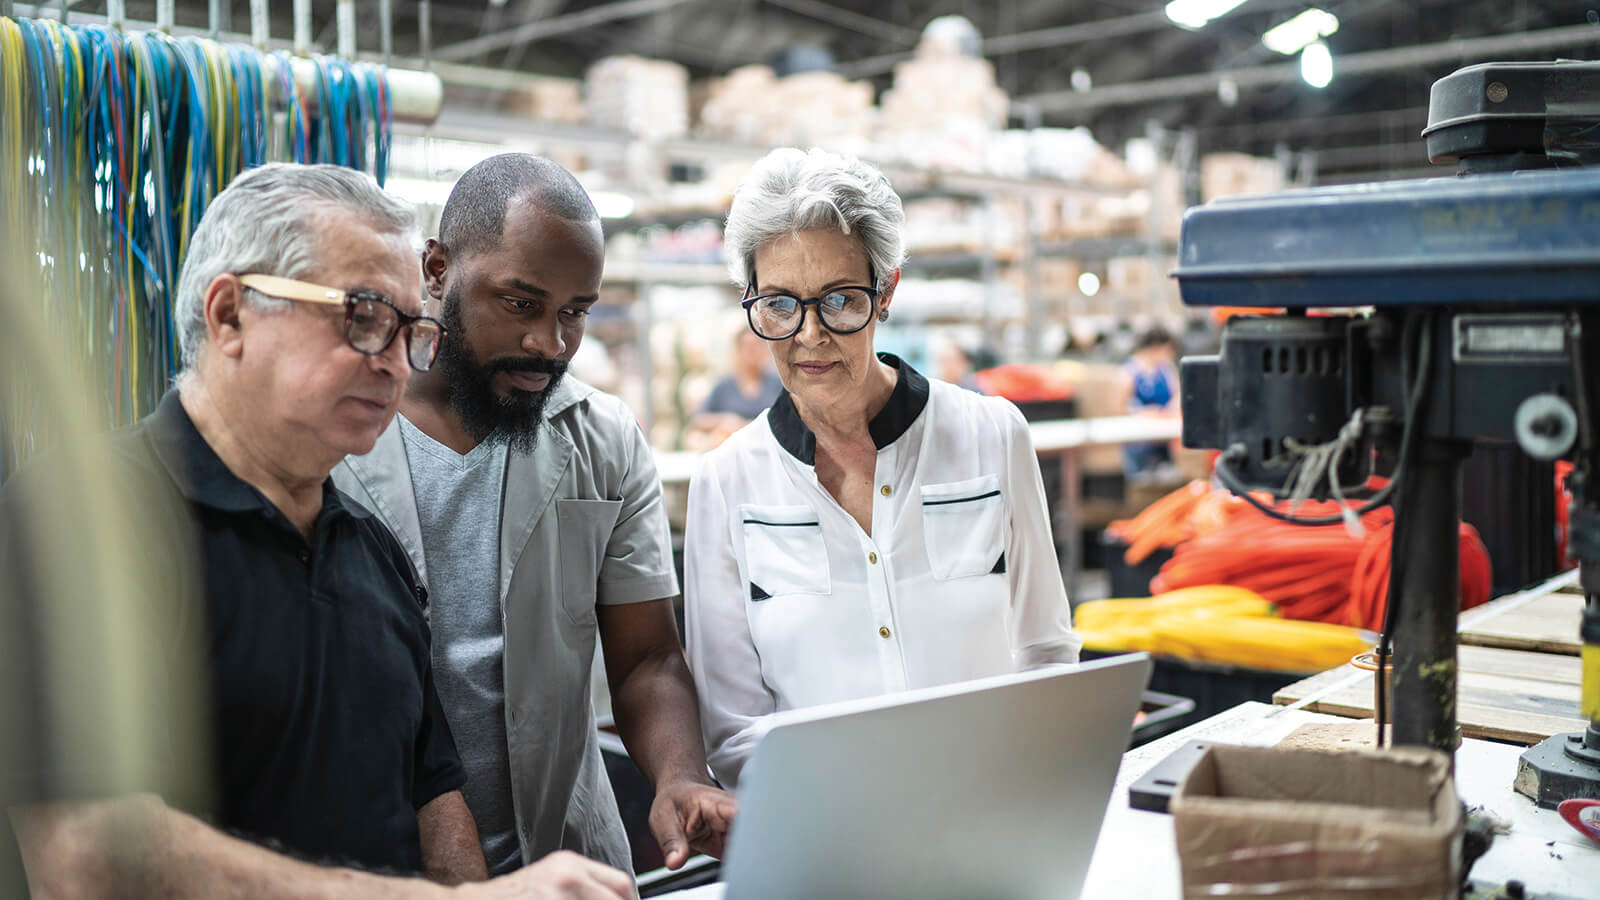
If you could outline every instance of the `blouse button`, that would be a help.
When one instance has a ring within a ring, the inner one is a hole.
[[[886,626],[882,626],[878,632],[881,637],[886,639],[890,637],[891,633],[889,628]]]
[[[869,552],[868,558],[869,564],[876,564],[877,560],[877,556],[875,552]]]
[[[892,488],[886,484],[881,487],[880,492],[884,497],[889,497],[892,493]]]

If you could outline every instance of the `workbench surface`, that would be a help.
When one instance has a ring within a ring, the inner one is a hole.
[[[1180,898],[1181,884],[1171,816],[1129,808],[1126,788],[1171,752],[1191,740],[1202,739],[1223,743],[1272,746],[1304,723],[1350,723],[1346,718],[1254,702],[1242,705],[1125,754],[1082,896],[1086,898]],[[1512,879],[1522,880],[1533,898],[1551,897],[1593,898],[1600,883],[1600,846],[1578,834],[1553,811],[1537,809],[1531,801],[1510,789],[1522,747],[1466,738],[1456,756],[1458,793],[1469,807],[1484,806],[1512,825],[1509,834],[1498,835],[1491,849],[1471,870],[1473,881],[1499,884]]]

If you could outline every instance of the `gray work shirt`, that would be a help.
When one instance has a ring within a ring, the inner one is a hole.
[[[599,750],[590,695],[591,664],[597,643],[596,605],[642,602],[674,596],[678,590],[660,484],[650,449],[632,414],[621,401],[568,376],[549,400],[534,451],[508,455],[499,527],[499,594],[503,612],[506,725],[513,801],[523,859],[529,863],[556,849],[568,849],[626,870],[632,869],[630,852]],[[381,517],[406,550],[424,583],[432,586],[404,442],[397,422],[384,432],[369,455],[348,458],[333,471],[337,486]]]

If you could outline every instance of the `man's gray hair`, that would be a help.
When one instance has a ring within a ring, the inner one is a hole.
[[[885,289],[905,258],[902,201],[885,176],[875,168],[855,158],[816,149],[781,148],[768,153],[744,176],[735,192],[725,226],[724,243],[730,274],[741,287],[752,287],[756,277],[754,259],[757,248],[775,238],[819,227],[837,227],[842,233],[855,235],[866,252],[878,290]]]
[[[244,172],[212,200],[189,241],[176,292],[173,313],[185,374],[194,366],[207,334],[204,309],[205,292],[212,281],[221,274],[264,274],[296,279],[306,278],[326,261],[320,256],[320,223],[329,213],[348,211],[378,234],[395,235],[414,247],[417,234],[416,214],[410,206],[384,192],[369,175],[346,167],[327,165],[270,164]],[[248,302],[264,308],[281,308],[289,304],[247,290]]]

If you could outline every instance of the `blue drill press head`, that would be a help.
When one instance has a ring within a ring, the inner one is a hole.
[[[1302,456],[1293,448],[1329,444],[1360,410],[1366,423],[1334,473],[1346,485],[1382,466],[1372,451],[1394,451],[1407,424],[1424,437],[1462,441],[1515,438],[1541,459],[1566,452],[1575,438],[1574,365],[1582,317],[1600,311],[1600,167],[1587,168],[1600,119],[1600,65],[1585,63],[1513,63],[1470,66],[1434,84],[1425,136],[1432,160],[1457,165],[1457,173],[1429,179],[1288,191],[1268,196],[1219,200],[1190,210],[1184,217],[1176,276],[1186,305],[1285,308],[1288,316],[1235,318],[1225,327],[1221,355],[1183,360],[1184,444],[1225,449],[1224,463],[1249,486],[1282,490],[1297,473]],[[1408,398],[1425,344],[1431,401],[1414,416],[1407,415]],[[1335,311],[1333,316],[1305,315],[1310,310]]]

